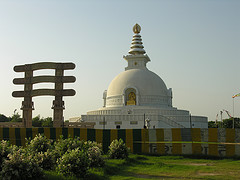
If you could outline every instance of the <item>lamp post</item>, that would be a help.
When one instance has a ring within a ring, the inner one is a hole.
[[[234,117],[234,95],[233,98],[233,124],[232,128],[234,129],[235,127],[234,124],[235,124],[234,120],[235,122]]]
[[[105,115],[103,118],[103,129],[105,129]]]
[[[223,111],[220,111],[221,120],[221,124],[220,128],[223,128],[223,121],[222,117]]]
[[[190,128],[192,128],[192,122],[191,113],[189,118],[190,122]]]
[[[234,111],[234,99],[235,97],[239,97],[240,95],[240,93],[236,94],[232,96],[233,100],[233,126],[232,126],[234,130],[235,126],[234,124],[235,124]]]
[[[143,121],[144,119],[143,124],[143,128],[146,129],[145,122],[145,112],[144,114],[144,118]]]

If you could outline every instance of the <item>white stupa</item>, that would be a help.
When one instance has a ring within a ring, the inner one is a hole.
[[[133,28],[134,33],[131,47],[129,51],[129,55],[124,56],[124,59],[128,62],[128,66],[125,69],[125,71],[116,76],[109,85],[108,90],[104,91],[103,95],[104,107],[97,110],[87,112],[87,115],[81,115],[81,121],[86,122],[96,122],[95,129],[128,129],[151,128],[208,128],[208,121],[207,117],[197,116],[191,116],[188,110],[180,110],[172,106],[172,90],[167,88],[163,80],[155,73],[147,69],[146,65],[150,60],[144,49],[140,33],[141,28],[137,23]]]

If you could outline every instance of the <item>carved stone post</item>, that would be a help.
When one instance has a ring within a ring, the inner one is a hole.
[[[62,97],[63,85],[62,78],[64,74],[64,71],[61,64],[58,64],[56,69],[55,72],[56,81],[55,82],[55,92],[56,90],[55,100],[53,101],[53,105],[52,109],[54,110],[53,115],[53,127],[62,127],[64,126],[63,111],[65,109],[64,105],[64,101],[62,101]]]
[[[25,75],[24,94],[24,101],[22,101],[22,105],[21,110],[23,110],[23,126],[27,128],[31,128],[32,126],[32,110],[34,109],[33,106],[32,98],[31,94],[32,88],[31,78],[33,77],[33,71],[31,69],[30,65],[26,65],[25,68],[26,68]]]

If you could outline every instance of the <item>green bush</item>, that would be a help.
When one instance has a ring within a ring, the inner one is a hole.
[[[85,177],[88,171],[90,162],[89,161],[86,151],[77,148],[70,151],[67,151],[62,157],[57,160],[57,163],[58,165],[56,169],[58,173],[62,174],[65,176],[75,176],[79,178],[80,177]]]
[[[40,134],[38,134],[34,139],[30,140],[27,141],[26,146],[26,154],[29,156],[31,156],[33,161],[40,167],[46,170],[51,170],[55,168],[56,162],[54,158],[52,142],[53,141]]]
[[[56,169],[61,174],[69,176],[83,177],[87,174],[89,167],[101,167],[104,165],[104,161],[102,149],[102,145],[95,142],[89,141],[82,141],[78,138],[71,138],[63,139],[63,136],[53,144],[51,140],[47,139],[44,135],[38,134],[35,138],[31,140],[27,140],[26,147],[11,146],[8,141],[1,141],[0,146],[0,159],[3,165],[3,170],[1,174],[3,179],[11,179],[12,177],[16,177],[16,179],[23,177],[23,179],[27,177],[29,179],[36,177],[41,177],[42,170],[52,170]]]
[[[104,161],[102,148],[101,144],[99,144],[95,142],[94,142],[89,141],[84,143],[87,144],[87,152],[90,163],[90,167],[101,167],[105,164]]]
[[[54,170],[56,166],[56,160],[55,160],[53,151],[49,150],[46,151],[48,152],[35,152],[37,153],[30,152],[35,163],[37,163],[37,165],[45,170]]]
[[[52,143],[52,142],[54,142],[43,135],[39,134],[35,136],[34,139],[30,140],[27,141],[26,146],[27,150],[33,152],[47,152],[49,148],[50,149],[52,149],[53,148]]]
[[[0,143],[0,169],[1,171],[3,160],[4,162],[4,158],[5,160],[10,152],[10,145],[9,141],[2,140]]]
[[[83,141],[82,141],[78,138],[73,138],[75,139],[68,137],[70,138],[65,139],[64,140],[62,135],[54,144],[54,154],[55,160],[56,160],[61,157],[68,151],[70,151],[77,148],[83,149],[82,148],[84,145]]]
[[[1,178],[4,180],[16,180],[35,179],[42,179],[43,175],[43,170],[37,165],[33,159],[33,157],[28,154],[25,149],[21,148],[15,148],[15,150],[13,150],[13,152],[8,155],[8,159],[5,159],[3,163],[1,174]]]
[[[109,147],[109,157],[112,159],[124,159],[128,158],[129,152],[128,154],[128,149],[122,139],[116,140],[118,139],[114,140],[113,140]]]
[[[55,149],[54,150],[54,154],[55,160],[56,160],[64,155],[65,153],[75,149],[78,148],[83,151],[86,152],[89,158],[90,163],[90,167],[100,167],[104,165],[104,160],[102,154],[102,148],[101,144],[95,143],[97,142],[87,141],[85,142],[79,139],[79,137],[73,138],[63,139],[62,135],[59,140],[56,141],[54,145]]]

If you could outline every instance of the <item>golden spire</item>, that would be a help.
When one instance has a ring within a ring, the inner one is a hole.
[[[141,35],[139,34],[141,30],[140,24],[139,26],[137,23],[133,26],[133,31],[134,33],[131,45],[129,52],[129,54],[135,55],[139,55],[144,54],[146,53],[144,49],[143,50],[144,46],[141,44],[143,44],[142,42]]]
[[[133,27],[133,32],[136,34],[140,33],[141,29],[140,25],[139,25],[136,23]]]

